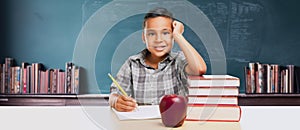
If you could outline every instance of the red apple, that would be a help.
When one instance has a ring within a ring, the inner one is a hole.
[[[172,95],[165,95],[161,100],[159,105],[162,121],[165,126],[170,127],[178,127],[182,125],[183,124],[186,117],[187,105],[187,98],[183,96],[174,94],[170,94]]]

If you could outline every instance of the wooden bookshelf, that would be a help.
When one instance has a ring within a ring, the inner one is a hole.
[[[300,94],[239,94],[238,99],[238,104],[241,106],[299,106],[300,104]]]
[[[55,94],[51,95],[45,94],[28,94],[16,95],[10,94],[12,95],[0,95],[0,106],[78,106],[82,105],[87,106],[108,106],[108,95],[99,94],[95,94],[69,95],[63,95]]]

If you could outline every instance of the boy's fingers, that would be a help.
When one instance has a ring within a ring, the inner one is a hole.
[[[173,21],[173,27],[174,29],[177,23],[177,21]]]
[[[122,96],[117,100],[117,104],[118,103],[129,106],[134,107],[136,106],[136,104],[135,100],[129,97],[131,99],[126,98],[128,97],[123,96],[122,98]]]
[[[122,94],[121,98],[126,101],[137,102],[132,98],[127,96],[123,96]]]
[[[117,106],[116,106],[119,111],[123,111],[126,112],[132,111],[136,108],[135,107],[129,106],[122,104],[117,104]]]
[[[132,111],[136,108],[136,104],[135,102],[123,100],[123,98],[121,97],[119,97],[116,103],[115,108],[115,109],[119,111],[126,112]]]

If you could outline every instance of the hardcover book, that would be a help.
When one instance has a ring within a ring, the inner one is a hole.
[[[241,115],[241,109],[239,106],[235,106],[217,105],[208,105],[202,104],[204,105],[189,105],[187,111],[187,115],[186,120],[193,121],[211,121],[218,122],[216,121],[225,122],[236,122],[240,121]]]
[[[197,87],[199,88],[195,87],[189,87],[188,90],[190,96],[199,96],[203,95],[202,96],[206,95],[211,96],[238,96],[239,92],[239,88],[237,87],[232,86],[234,87],[232,87],[228,86],[226,87]]]
[[[208,87],[212,87],[229,86],[240,86],[240,82],[239,78],[233,76],[227,75],[204,75],[202,76],[190,76],[189,75],[188,80],[190,87],[197,87],[201,86]]]
[[[188,96],[188,104],[214,104],[231,105],[238,105],[238,100],[237,96]]]

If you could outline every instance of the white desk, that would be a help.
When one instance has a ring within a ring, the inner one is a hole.
[[[50,130],[102,130],[100,129],[114,130],[171,130],[171,128],[164,127],[160,119],[150,120],[141,120],[119,121],[114,113],[110,109],[109,107],[89,107],[73,106],[51,107],[37,107],[19,106],[15,107],[9,106],[0,106],[0,128],[4,130],[39,130],[43,129]],[[183,126],[175,129],[189,129],[196,130],[194,129],[207,130],[254,130],[299,130],[300,106],[292,107],[276,107],[268,106],[270,107],[258,106],[242,106],[242,114],[241,121],[236,123],[231,123],[197,122],[193,122],[185,121]]]

